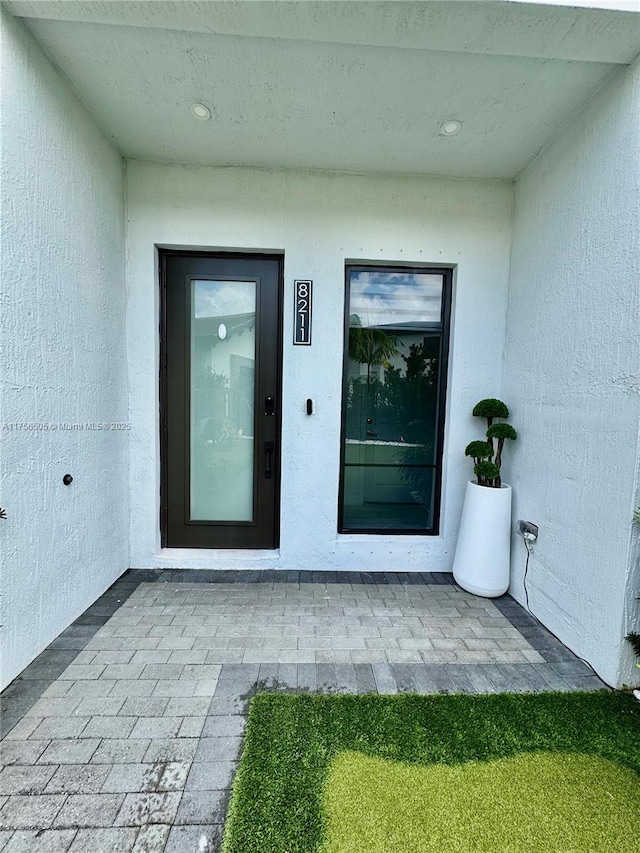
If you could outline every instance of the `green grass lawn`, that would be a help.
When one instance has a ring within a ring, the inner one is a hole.
[[[640,703],[625,694],[605,692],[467,696],[463,695],[331,696],[260,694],[251,703],[245,748],[234,787],[223,847],[224,853],[421,853],[454,851],[588,853],[640,850]]]

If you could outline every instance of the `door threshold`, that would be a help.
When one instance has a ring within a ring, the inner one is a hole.
[[[156,561],[163,566],[179,567],[184,566],[201,568],[206,567],[218,568],[226,564],[239,562],[252,564],[257,562],[272,561],[279,561],[281,556],[280,549],[208,549],[186,548],[173,548],[169,547],[160,549],[156,554]]]

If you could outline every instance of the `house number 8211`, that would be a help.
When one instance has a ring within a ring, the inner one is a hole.
[[[294,345],[311,345],[312,300],[312,280],[295,280],[295,287],[294,330]]]

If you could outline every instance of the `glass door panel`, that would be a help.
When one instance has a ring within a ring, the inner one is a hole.
[[[254,488],[254,466],[255,462],[254,429],[256,337],[256,283],[252,281],[212,280],[191,280],[190,337],[190,521],[214,521],[253,522],[255,513]]]

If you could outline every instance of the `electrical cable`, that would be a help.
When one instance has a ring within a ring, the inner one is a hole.
[[[524,540],[527,551],[527,555],[524,572],[523,581],[524,592],[525,594],[526,608],[533,617],[529,603],[529,595],[527,585],[526,583],[529,564],[530,555],[532,550],[532,547],[528,545],[527,540]]]
[[[526,539],[522,538],[527,551],[527,555],[523,579],[523,584],[525,596],[526,607],[527,611],[541,626],[564,646],[562,640],[541,621],[532,611],[529,602],[529,595],[527,585],[527,575],[529,567],[529,559],[534,546]],[[594,668],[589,661],[572,652],[576,658],[586,664],[591,670],[595,676],[602,680]]]

